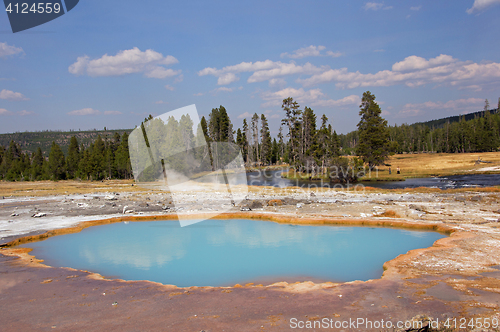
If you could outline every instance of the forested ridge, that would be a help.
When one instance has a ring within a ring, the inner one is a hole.
[[[236,129],[223,105],[210,111],[208,118],[202,117],[197,132],[181,132],[183,139],[199,140],[202,134],[207,142],[225,142],[238,144],[246,166],[256,166],[286,163],[298,170],[314,173],[329,168],[352,170],[360,169],[365,165],[372,167],[382,164],[390,154],[399,153],[445,152],[454,153],[497,151],[500,144],[500,99],[498,109],[490,109],[487,99],[483,111],[461,116],[448,118],[410,125],[389,126],[381,116],[381,109],[375,101],[375,96],[368,91],[363,94],[358,130],[345,134],[338,134],[332,128],[326,115],[318,117],[311,107],[302,107],[291,97],[284,99],[282,104],[283,116],[278,134],[273,138],[270,133],[268,121],[265,115],[255,113],[250,120],[244,119],[240,127]],[[47,132],[4,134],[0,136],[0,179],[11,181],[77,179],[90,180],[113,179],[127,179],[133,177],[128,146],[129,134],[132,130],[82,132]],[[340,181],[352,181],[345,171]],[[183,125],[174,121],[170,125],[176,128]],[[43,145],[50,141],[50,147],[44,152]],[[182,146],[187,149],[191,143],[185,141]],[[141,125],[154,118],[150,115]],[[345,158],[353,154],[358,158]],[[12,139],[6,144],[6,138]]]

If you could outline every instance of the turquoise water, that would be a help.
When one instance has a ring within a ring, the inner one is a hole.
[[[51,237],[44,241],[23,245],[34,249],[33,254],[51,266],[68,267],[96,272],[106,277],[130,280],[148,280],[180,286],[231,286],[237,283],[257,282],[267,283],[280,280],[293,281],[315,280],[336,282],[379,278],[383,272],[383,263],[411,250],[430,246],[445,235],[439,233],[388,228],[330,226],[309,226],[289,225],[257,220],[207,220],[181,229],[177,221],[161,221],[118,223],[87,228],[79,233]]]

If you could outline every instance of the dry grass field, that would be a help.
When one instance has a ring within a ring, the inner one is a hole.
[[[378,167],[378,175],[375,171],[371,175],[371,180],[401,180],[405,178],[412,178],[463,174],[486,173],[500,173],[500,152],[488,152],[486,153],[464,153],[456,154],[434,153],[430,154],[426,153],[418,154],[399,154],[391,156],[385,163],[390,165],[393,174],[389,175],[389,166],[384,166]],[[492,163],[482,163],[475,165],[478,158]],[[400,175],[395,174],[398,166],[402,170]],[[497,170],[489,170],[489,168],[497,168]]]
[[[487,152],[485,153],[462,153],[458,154],[436,153],[406,154],[397,154],[389,157],[385,164],[391,166],[380,166],[365,175],[361,180],[364,181],[402,181],[407,178],[418,178],[455,175],[464,174],[477,174],[500,173],[500,152]],[[287,177],[291,179],[308,179],[310,175],[305,173],[301,174],[290,171]],[[488,163],[476,164],[478,158]],[[397,167],[401,168],[401,174],[397,175]],[[389,175],[389,168],[393,172]]]
[[[363,178],[363,181],[378,181],[401,180],[409,178],[452,175],[457,174],[492,173],[500,173],[500,152],[492,152],[488,153],[444,154],[404,154],[391,156],[386,163],[391,166],[392,174],[388,172],[389,166],[380,166],[377,171],[372,172]],[[134,184],[134,180],[112,180],[108,181],[66,181],[10,182],[0,181],[0,196],[38,196],[61,195],[115,192],[147,192],[152,190]],[[284,192],[288,190],[281,188],[268,188],[267,190]],[[433,188],[419,188],[419,192],[433,191]],[[262,191],[262,187],[250,188],[250,192]],[[482,163],[475,165],[478,158],[492,163]],[[401,175],[395,174],[398,166],[401,170]],[[497,191],[494,187],[488,190]],[[309,177],[304,174],[304,178]]]
[[[109,181],[93,181],[59,181],[55,182],[51,181],[21,182],[10,182],[0,181],[0,196],[38,196],[61,195],[82,194],[110,192],[127,192],[144,191],[145,189],[134,185],[134,180],[113,180]]]

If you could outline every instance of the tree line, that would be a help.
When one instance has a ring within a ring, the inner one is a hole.
[[[92,180],[112,179],[127,179],[132,177],[128,145],[128,136],[126,132],[121,136],[117,133],[110,139],[103,140],[100,135],[87,148],[82,144],[80,144],[75,136],[71,137],[67,155],[64,154],[58,143],[52,142],[48,158],[44,157],[40,147],[33,153],[23,152],[15,141],[11,141],[7,148],[0,146],[0,180],[17,181],[52,180],[77,179]]]
[[[425,124],[420,123],[411,125],[406,124],[390,126],[387,128],[391,145],[390,152],[397,153],[459,153],[486,152],[497,151],[500,144],[500,98],[499,103],[496,109],[491,109],[488,100],[485,100],[484,109],[480,112],[473,113],[473,118],[470,114],[458,116],[458,121],[449,121],[455,119],[450,118],[445,122],[439,125],[433,126],[434,123],[440,123],[440,120],[431,121]],[[341,146],[346,154],[354,153],[354,148],[360,143],[359,131],[354,131],[345,135],[341,135]]]
[[[359,113],[360,119],[356,131],[338,135],[328,122],[328,118],[324,113],[319,119],[312,108],[306,106],[302,108],[291,96],[282,101],[283,116],[277,137],[271,137],[268,121],[265,115],[255,113],[250,120],[244,119],[241,127],[235,130],[227,111],[222,105],[211,110],[208,119],[203,116],[197,128],[193,128],[193,121],[186,115],[177,121],[172,117],[165,121],[150,116],[141,123],[144,134],[147,126],[150,135],[146,135],[147,145],[164,149],[153,152],[160,159],[169,159],[171,155],[162,155],[163,151],[180,151],[193,150],[193,154],[170,161],[175,170],[195,172],[209,165],[213,168],[224,154],[233,156],[234,152],[219,144],[219,151],[210,151],[211,142],[235,143],[240,149],[245,165],[249,167],[286,163],[297,170],[315,174],[330,168],[342,169],[345,174],[336,176],[342,181],[351,181],[350,174],[366,165],[371,168],[384,163],[388,156],[395,153],[436,152],[462,153],[469,152],[497,151],[500,141],[500,115],[498,111],[489,111],[489,103],[485,101],[485,110],[469,121],[462,117],[459,122],[445,123],[442,127],[434,128],[421,124],[388,126],[386,120],[382,118],[380,106],[375,102],[375,96],[368,90],[363,95]],[[47,159],[39,148],[33,153],[23,152],[15,141],[11,141],[8,147],[0,146],[0,179],[9,181],[78,179],[91,180],[114,179],[127,179],[132,177],[131,161],[128,148],[129,136],[127,132],[123,134],[114,133],[113,137],[102,139],[100,135],[86,148],[75,136],[71,137],[68,151],[65,155],[59,145],[53,142]],[[137,155],[135,162],[146,163],[150,155]],[[206,164],[195,166],[191,161],[192,156]],[[357,156],[352,159],[345,156]]]

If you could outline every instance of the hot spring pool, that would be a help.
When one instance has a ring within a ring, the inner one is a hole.
[[[390,228],[293,225],[257,220],[234,219],[230,220],[207,220],[181,229],[177,221],[160,221],[117,223],[86,228],[79,233],[51,237],[43,241],[26,244],[22,247],[34,248],[32,254],[49,265],[59,267],[69,267],[96,272],[106,277],[130,280],[147,280],[184,287],[189,286],[229,286],[251,282],[268,284],[277,281],[302,281],[309,280],[338,282],[379,278],[383,272],[383,263],[413,249],[428,247],[445,235],[434,232],[409,230]]]

